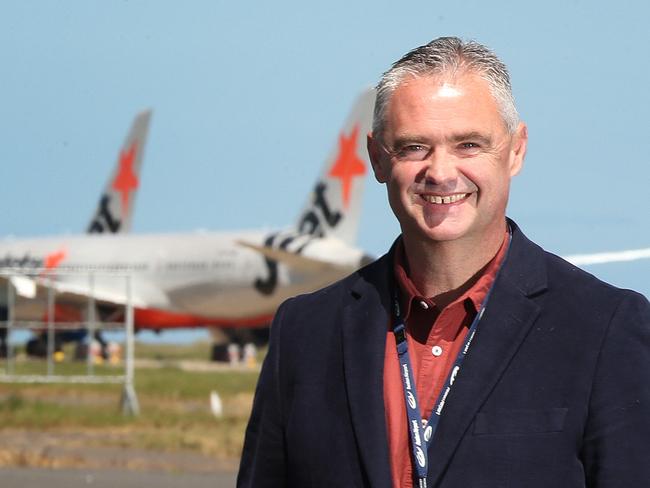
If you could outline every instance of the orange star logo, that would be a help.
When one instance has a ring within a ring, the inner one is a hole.
[[[45,256],[43,263],[43,265],[46,271],[52,270],[59,266],[61,262],[65,259],[66,255],[67,254],[65,250],[61,250],[56,252],[51,253]]]
[[[343,204],[347,209],[349,202],[353,177],[366,175],[366,167],[364,161],[358,157],[356,151],[359,126],[356,124],[347,138],[342,132],[339,137],[339,153],[335,163],[329,172],[329,176],[335,178],[339,178],[341,182],[342,188]]]
[[[112,184],[112,188],[121,194],[122,213],[126,213],[128,206],[130,192],[138,187],[138,179],[133,170],[133,163],[134,163],[137,150],[137,146],[135,141],[128,150],[120,153],[119,170],[117,175]]]

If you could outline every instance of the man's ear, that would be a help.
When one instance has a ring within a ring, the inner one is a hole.
[[[378,140],[374,138],[372,133],[367,134],[367,148],[374,175],[376,179],[379,183],[386,183],[388,179],[388,173],[387,168],[385,165],[385,158],[380,146]]]
[[[519,173],[522,168],[527,149],[528,135],[526,123],[520,122],[513,136],[510,164],[510,177],[514,176]]]

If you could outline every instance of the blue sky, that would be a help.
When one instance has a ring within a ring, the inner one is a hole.
[[[650,246],[650,230],[648,225],[650,160],[647,149],[650,107],[650,30],[647,25],[649,5],[643,2],[548,1],[543,3],[462,1],[452,2],[308,2],[5,0],[0,5],[0,158],[3,176],[0,197],[0,234],[26,236],[81,232],[86,226],[132,117],[142,108],[154,108],[133,232],[212,230],[282,226],[293,222],[354,98],[363,87],[374,84],[382,72],[406,51],[443,34],[474,38],[492,47],[508,63],[521,116],[529,125],[530,144],[525,169],[514,181],[509,212],[529,236],[556,254],[620,250]],[[384,189],[368,177],[359,245],[376,255],[388,248],[399,230],[385,200]],[[621,286],[635,288],[650,296],[650,260],[624,264],[593,266],[588,270]]]

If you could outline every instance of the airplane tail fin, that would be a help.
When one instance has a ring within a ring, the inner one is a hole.
[[[136,194],[139,187],[139,177],[151,114],[149,109],[137,115],[121,149],[114,169],[102,193],[96,210],[87,229],[87,233],[126,233],[130,231]]]
[[[299,234],[321,237],[334,237],[349,244],[354,244],[357,235],[362,203],[362,195],[369,164],[366,147],[366,136],[371,131],[371,127],[375,96],[375,90],[370,88],[366,90],[358,97],[339,134],[336,143],[325,162],[324,168],[298,218],[296,228]]]

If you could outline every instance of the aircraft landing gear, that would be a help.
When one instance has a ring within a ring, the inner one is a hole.
[[[47,357],[48,353],[47,338],[47,333],[45,332],[28,340],[25,347],[25,351],[28,356],[34,357],[43,358]],[[55,337],[53,353],[62,352],[62,342]]]
[[[218,362],[228,362],[232,365],[243,361],[248,364],[254,362],[257,349],[268,343],[270,329],[267,326],[263,328],[248,329],[236,328],[227,328],[215,329],[212,331],[213,343],[211,354],[211,361]]]

